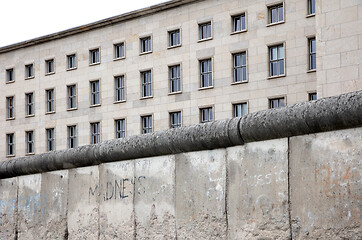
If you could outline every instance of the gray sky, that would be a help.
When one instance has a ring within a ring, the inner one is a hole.
[[[0,47],[42,36],[82,25],[110,17],[167,1],[168,0],[99,0],[11,0],[1,0],[0,29],[1,29],[0,40]]]

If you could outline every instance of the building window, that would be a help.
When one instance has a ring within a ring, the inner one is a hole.
[[[14,119],[15,117],[15,111],[14,96],[10,96],[12,97],[8,97],[6,98],[7,106],[7,119]]]
[[[285,105],[285,99],[283,98],[277,98],[273,99],[269,99],[269,105],[270,109],[284,107]]]
[[[49,89],[47,90],[46,91],[46,112],[48,113],[55,112],[55,102],[54,89]]]
[[[46,70],[46,74],[50,74],[55,72],[54,59],[50,59],[45,61]]]
[[[125,49],[123,41],[122,43],[115,44],[114,47],[114,59],[118,59],[126,57],[125,56]]]
[[[315,0],[308,0],[308,15],[314,15],[315,13]]]
[[[268,9],[269,20],[269,24],[272,24],[282,22],[284,21],[284,15],[283,4],[277,4],[279,5],[270,6]]]
[[[211,59],[208,59],[200,61],[200,87],[203,88],[207,87],[211,87],[213,86],[212,65],[212,61]]]
[[[126,131],[125,130],[125,119],[117,119],[119,120],[115,120],[115,137],[118,138],[124,138],[125,136]]]
[[[170,93],[180,92],[181,90],[181,70],[180,65],[177,65],[169,67],[170,86]]]
[[[316,68],[316,39],[314,38],[310,38],[309,41],[309,70],[315,70]]]
[[[181,127],[182,124],[181,119],[182,121],[181,116],[181,111],[177,111],[179,112],[174,112],[170,113],[170,128],[176,128]]]
[[[317,100],[317,93],[315,92],[313,93],[309,93],[309,101]]]
[[[141,118],[142,126],[142,134],[151,133],[152,133],[152,116],[150,115],[146,116],[142,116]]]
[[[233,66],[234,78],[234,82],[242,82],[247,81],[247,77],[246,58],[246,53],[244,52],[242,53],[238,53],[233,55]]]
[[[180,31],[180,29],[176,29],[178,30],[169,31],[168,33],[169,37],[169,47],[173,47],[182,45],[181,44]]]
[[[70,54],[72,55],[67,55],[67,68],[68,70],[75,69],[77,67],[76,64],[76,55],[74,54]]]
[[[152,95],[152,74],[150,69],[149,71],[141,72],[142,90],[142,97],[151,97]]]
[[[201,123],[212,122],[213,120],[213,109],[212,107],[208,107],[206,108],[201,108],[200,111],[200,121]]]
[[[31,78],[35,77],[34,76],[34,68],[33,64],[27,64],[29,65],[25,65],[25,77],[26,79]]]
[[[9,83],[14,82],[15,80],[14,73],[14,69],[12,68],[10,69],[6,69],[6,82]]]
[[[151,44],[151,36],[147,36],[149,37],[141,38],[140,41],[141,53],[147,53],[152,51]]]
[[[77,146],[77,129],[75,125],[71,126],[68,126],[68,148],[76,148]]]
[[[281,76],[285,74],[284,65],[284,45],[282,44],[280,45],[269,47],[269,65],[270,77],[277,76]]]
[[[54,151],[55,149],[55,129],[53,128],[48,128],[50,129],[46,129],[47,143],[47,151]]]
[[[27,131],[26,134],[26,152],[27,154],[31,154],[34,153],[34,135],[33,131]]]
[[[90,50],[90,64],[95,64],[100,63],[100,49],[98,48],[96,49]]]
[[[95,80],[97,81],[92,81],[90,82],[91,98],[91,106],[98,105],[100,104],[100,84],[99,80]]]
[[[125,92],[124,75],[115,77],[115,100],[116,102],[125,101]]]
[[[76,85],[71,85],[67,87],[68,89],[68,109],[76,109],[77,107],[77,100]]]
[[[207,22],[205,23],[199,24],[199,40],[201,40],[210,39],[212,36],[212,31],[211,22]]]
[[[34,114],[34,94],[32,93],[27,93],[26,95],[25,93],[26,103],[26,115],[29,116],[33,116]]]
[[[9,133],[11,134],[6,134],[7,144],[7,156],[14,156],[15,154],[15,140],[14,133]]]
[[[233,104],[233,117],[241,117],[247,114],[248,113],[247,104],[248,103],[240,103],[236,104]]]
[[[96,144],[100,142],[100,123],[98,122],[94,122],[96,123],[92,123],[90,124],[91,132],[91,144]]]
[[[238,32],[246,30],[246,17],[244,12],[243,14],[234,16],[232,18],[232,32]]]

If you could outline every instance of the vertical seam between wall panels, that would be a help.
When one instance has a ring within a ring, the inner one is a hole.
[[[101,198],[101,180],[100,176],[101,172],[100,170],[100,166],[99,163],[97,167],[98,171],[98,198],[96,195],[97,199],[97,203],[98,207],[97,205],[98,215],[98,240],[100,239],[101,231],[101,227],[100,223],[101,219],[99,218],[101,218],[100,214],[101,210],[100,212]]]
[[[176,154],[172,155],[174,156],[174,181],[175,185],[174,186],[174,201],[175,217],[175,239],[178,239],[177,234],[178,230],[177,232],[177,207],[176,200],[177,202],[176,192],[177,180],[176,173],[177,175],[177,170],[176,165],[177,167],[176,161],[177,157],[176,159]]]
[[[66,207],[66,215],[65,213],[66,221],[66,227],[63,239],[66,240],[70,239],[69,238],[69,232],[68,223],[69,217],[68,219],[69,209],[69,192],[70,176],[70,171],[72,170],[67,170],[68,175],[67,184],[67,192],[66,196],[67,194],[66,202],[67,200]]]
[[[134,230],[133,237],[134,235],[134,240],[138,239],[137,238],[136,225],[136,220],[135,205],[136,189],[136,160],[134,160],[136,159],[132,160],[134,166],[133,167],[133,171],[134,169],[133,174],[133,209],[132,213],[133,213]]]
[[[229,164],[228,157],[228,148],[225,148],[225,160],[226,168],[225,166],[226,171],[225,178],[225,206],[226,224],[226,238],[229,239],[229,228],[228,211],[228,188],[229,184],[228,177],[228,168]]]
[[[291,152],[290,143],[290,137],[288,137],[287,146],[287,157],[288,175],[288,213],[289,223],[290,239],[293,239],[292,223],[291,212],[291,194],[290,177],[290,150]]]
[[[14,240],[18,240],[18,222],[19,216],[18,218],[19,211],[18,207],[19,203],[19,177],[16,177],[16,204],[14,213],[15,215],[15,230],[14,235],[15,233]]]

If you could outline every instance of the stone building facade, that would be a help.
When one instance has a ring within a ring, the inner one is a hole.
[[[0,83],[3,95],[0,99],[1,125],[0,152],[1,159],[41,153],[89,144],[110,139],[233,117],[270,108],[277,107],[362,89],[361,79],[362,69],[362,2],[358,0],[345,1],[341,0],[175,0],[35,39],[0,48]]]

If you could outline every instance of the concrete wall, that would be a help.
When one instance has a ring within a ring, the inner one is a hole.
[[[249,143],[241,146],[152,157],[101,164],[96,166],[22,176],[0,180],[0,239],[16,238],[21,239],[146,239],[290,239],[362,239],[361,213],[362,197],[361,173],[362,145],[362,128],[350,129]]]

